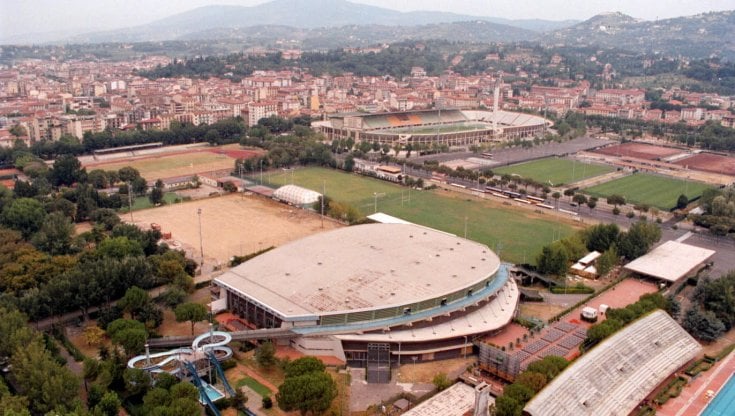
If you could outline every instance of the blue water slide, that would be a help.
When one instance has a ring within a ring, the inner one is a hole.
[[[208,351],[206,354],[210,361],[215,367],[216,371],[226,390],[228,394],[232,397],[235,395],[235,391],[228,382],[226,378],[223,370],[219,362],[215,356],[212,352]]]
[[[193,382],[199,391],[200,397],[208,406],[215,416],[222,416],[215,404],[210,399],[204,386],[204,382],[200,378],[196,369],[192,363],[188,361],[184,361],[184,364],[191,376]]]

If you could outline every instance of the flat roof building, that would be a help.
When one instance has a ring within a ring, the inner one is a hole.
[[[715,253],[715,251],[686,244],[672,240],[660,245],[647,254],[636,259],[625,266],[625,269],[643,275],[670,282],[675,282],[706,261]]]

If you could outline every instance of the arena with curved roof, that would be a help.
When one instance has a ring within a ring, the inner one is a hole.
[[[542,117],[529,114],[511,112],[502,110],[495,112],[490,111],[445,109],[447,110],[428,110],[405,112],[368,114],[360,113],[332,114],[325,120],[313,122],[312,127],[322,133],[328,140],[343,139],[393,145],[399,143],[404,145],[411,144],[432,145],[465,146],[486,142],[538,136],[551,124]]]
[[[310,236],[275,249],[252,259],[216,278],[213,283],[220,288],[220,299],[225,299],[227,308],[256,328],[287,328],[299,335],[291,344],[304,351],[319,350],[319,356],[332,354],[348,361],[360,362],[370,343],[384,343],[396,362],[403,355],[412,354],[419,359],[435,359],[436,355],[457,354],[471,346],[473,336],[498,330],[511,321],[516,310],[519,291],[509,276],[508,269],[487,246],[446,233],[414,224],[368,224],[344,228]]]

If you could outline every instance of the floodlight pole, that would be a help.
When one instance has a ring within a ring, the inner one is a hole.
[[[204,262],[203,245],[202,233],[202,229],[201,216],[202,210],[203,209],[199,208],[197,209],[199,228],[200,249],[201,259],[201,265],[203,266]]]
[[[129,182],[128,185],[128,198],[130,215],[131,219],[131,223],[134,223],[132,207],[132,182]]]
[[[326,182],[327,181],[323,180],[323,191],[321,199],[321,228],[324,228],[324,210],[325,206]]]
[[[465,216],[464,227],[464,238],[467,239],[467,234],[468,218],[469,217]]]

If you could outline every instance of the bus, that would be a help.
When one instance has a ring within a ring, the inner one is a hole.
[[[537,207],[545,208],[546,209],[553,210],[554,208],[553,206],[545,204],[536,204]]]
[[[526,196],[527,199],[532,201],[535,202],[540,203],[544,203],[545,201],[545,199],[539,197],[531,196]]]
[[[532,202],[529,201],[524,199],[518,198],[513,198],[515,201],[530,205],[532,205]]]
[[[490,159],[493,158],[493,154],[489,152],[483,152],[482,154],[481,152],[481,157],[484,158]]]

